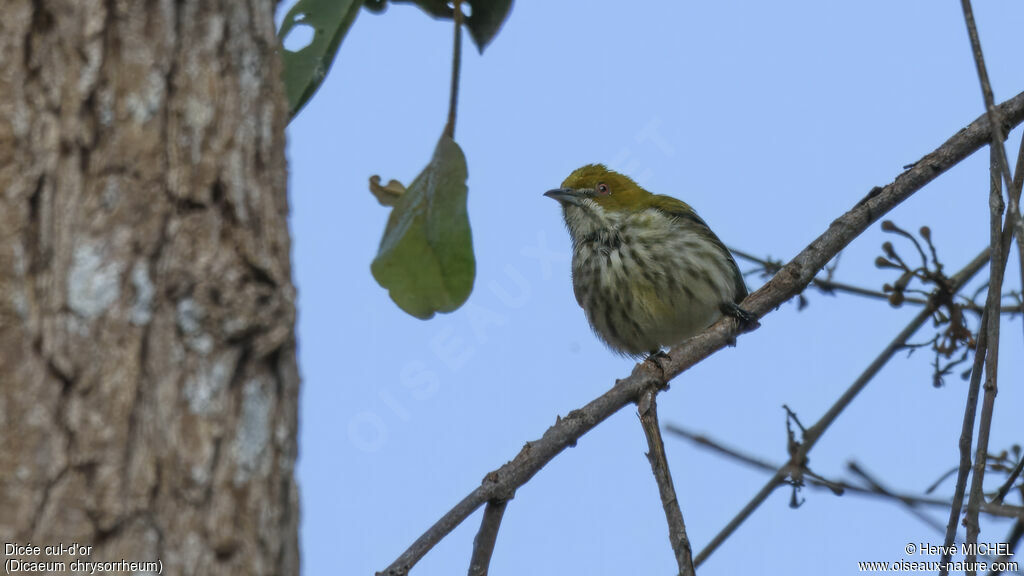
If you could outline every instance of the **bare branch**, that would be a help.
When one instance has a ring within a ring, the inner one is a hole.
[[[947,548],[954,540],[971,461],[970,455],[983,361],[986,369],[985,395],[975,460],[975,466],[966,520],[968,543],[976,542],[980,528],[978,524],[978,511],[983,502],[982,484],[984,476],[991,422],[997,388],[1000,294],[1009,247],[1015,225],[1019,222],[1020,176],[1021,157],[1024,153],[1024,141],[1018,158],[1017,179],[1011,177],[1003,143],[1005,133],[999,119],[1000,111],[996,108],[971,7],[970,0],[960,0],[982,91],[991,132],[990,189],[990,239],[992,254],[988,295],[980,329],[959,443],[960,465],[944,544]],[[1000,180],[1005,181],[1011,209],[1007,211],[1004,225],[999,222],[1003,207]],[[948,562],[952,555],[944,553],[941,559],[940,576],[948,574]],[[970,553],[965,560],[972,564],[976,557]]]
[[[638,415],[646,437],[649,451],[647,455],[656,481],[668,525],[670,540],[679,570],[679,576],[695,576],[691,547],[669,468],[660,429],[657,413],[656,398],[657,390],[652,389],[644,392],[638,402]]]
[[[648,389],[664,387],[667,381],[733,341],[736,334],[736,320],[726,317],[684,344],[673,349],[662,363],[663,370],[649,361],[636,365],[629,377],[616,381],[615,386],[585,406],[556,421],[539,440],[527,443],[514,459],[486,476],[482,483],[424,533],[382,573],[390,575],[403,575],[435,545],[480,506],[492,499],[510,499],[518,488],[530,479],[553,458],[598,424],[628,404],[633,403]],[[920,160],[884,188],[875,188],[848,212],[834,221],[829,228],[791,261],[768,283],[744,301],[744,309],[760,317],[803,290],[820,269],[873,222],[945,171],[977,150],[988,141],[989,125],[987,117],[982,116],[957,133],[937,149]],[[1024,92],[1000,105],[1002,116],[1011,128],[1024,120]]]
[[[960,0],[975,62],[988,118],[991,126],[991,145],[995,153],[995,162],[997,166],[997,173],[1002,175],[1007,189],[1013,189],[1012,180],[1003,143],[1007,132],[1003,130],[1000,120],[1000,113],[995,104],[994,97],[987,71],[974,18],[970,0]]]
[[[944,526],[939,522],[922,512],[920,508],[921,503],[917,498],[905,496],[897,495],[892,492],[882,485],[880,481],[855,462],[851,461],[847,466],[850,471],[861,478],[870,488],[871,492],[893,498],[904,504],[909,512],[921,521],[934,529],[940,534],[944,532]],[[948,506],[948,502],[942,502],[943,505]]]
[[[808,484],[812,487],[836,493],[835,487],[854,494],[885,499],[894,499],[915,506],[925,506],[949,509],[951,501],[938,498],[901,493],[888,490],[880,491],[877,487],[867,488],[847,482],[820,479],[809,475]],[[747,454],[735,448],[726,446],[706,436],[669,424],[665,428],[670,432],[717,453],[761,471],[775,473],[781,466]],[[983,506],[982,512],[996,517],[1017,518],[1024,516],[1024,507],[1016,506],[1003,506],[999,500]],[[863,478],[863,470],[858,467],[858,471]],[[945,528],[939,525],[939,533]],[[851,470],[857,464],[851,463]]]
[[[1008,214],[1016,219],[1011,228],[1016,233],[1021,290],[1024,291],[1024,216],[1021,212],[1020,199],[1024,185],[1024,134],[1022,134],[1015,168],[1013,184],[1009,195]]]
[[[862,468],[851,462],[849,466],[852,471],[862,477],[869,484],[868,488],[847,482],[821,479],[815,475],[808,475],[807,484],[813,488],[829,491],[835,495],[837,488],[856,495],[901,502],[907,506],[917,517],[940,533],[944,532],[944,526],[916,510],[923,506],[946,509],[950,508],[950,501],[926,496],[901,493],[886,489],[876,480],[869,477]],[[705,448],[761,471],[774,473],[781,467],[745,453],[735,448],[726,446],[706,436],[669,424],[666,430]],[[1024,522],[1024,507],[1016,506],[1004,506],[997,502],[982,506],[982,512],[994,517],[1014,518]]]
[[[826,293],[840,292],[889,302],[892,294],[882,291],[833,280],[817,276],[812,280],[811,285]],[[744,251],[730,247],[729,250],[738,258],[756,264],[769,273],[775,273],[782,267],[782,263],[765,258],[759,257]],[[984,310],[984,306],[978,305],[971,301],[956,304],[963,309],[980,315]],[[1009,315],[1024,313],[1024,307],[1017,305],[1005,305],[1001,305],[1001,313]],[[912,304],[918,306],[927,305],[928,299],[924,297],[908,297],[901,299],[901,304]],[[930,247],[933,254],[933,262],[937,262],[934,253],[934,247]]]
[[[881,291],[857,286],[823,278],[815,277],[810,284],[826,292],[843,292],[885,301],[889,301],[889,294]],[[759,265],[768,270],[780,268],[781,265],[734,248],[729,248],[734,255],[742,259]],[[906,298],[904,302],[920,305],[925,305],[928,301],[923,298]]]
[[[807,455],[827,429],[888,361],[895,354],[904,347],[908,339],[924,324],[939,305],[938,299],[933,297],[925,308],[901,331],[815,424],[805,430],[803,440],[792,454],[789,461],[778,469],[765,485],[744,507],[711,541],[696,557],[695,561],[698,566],[754,512],[786,478],[795,473],[800,474],[807,459]],[[981,269],[988,258],[988,249],[985,249],[949,281],[953,292],[958,290]]]
[[[999,154],[993,146],[991,151],[990,218],[992,255],[988,298],[985,313],[989,316],[985,370],[984,398],[978,433],[978,444],[976,449],[973,475],[968,503],[966,521],[968,543],[976,543],[980,532],[979,509],[984,500],[983,486],[995,397],[998,391],[998,357],[1000,333],[1000,321],[999,321],[1003,275],[1007,259],[1001,239],[1002,231],[1001,219],[1003,206],[1002,189],[999,178],[997,158]],[[976,554],[967,554],[966,561],[972,563],[976,560]],[[1012,221],[1008,213],[1007,218],[1008,222]]]
[[[728,447],[704,435],[695,433],[675,425],[671,424],[667,424],[665,428],[669,432],[734,460],[744,463],[754,468],[766,471],[773,472],[779,468],[779,466],[754,456],[742,452],[734,448]]]
[[[1014,523],[1008,535],[1004,538],[1004,542],[1008,543],[1010,553],[1006,555],[1001,555],[996,561],[1005,562],[1009,561],[1016,549],[1016,545],[1024,539],[1024,518]],[[989,576],[996,576],[1003,573],[1001,570],[996,570],[994,566],[993,569],[989,572]]]
[[[944,548],[948,550],[954,542],[958,525],[971,464],[971,451],[976,411],[979,392],[981,375],[989,331],[986,327],[990,321],[987,309],[981,320],[967,397],[961,433],[958,444],[960,460],[949,519],[947,525],[944,543]],[[948,573],[946,566],[951,558],[950,554],[944,553],[940,562],[940,574]]]
[[[1014,483],[1024,470],[1024,457],[1021,457],[1003,485],[998,490],[996,495],[991,503],[998,504],[1002,503]]]
[[[784,485],[786,477],[790,474],[791,465],[787,464],[779,468],[763,487],[695,557],[695,564],[699,567],[772,493],[779,486]]]
[[[493,552],[501,522],[507,505],[507,501],[501,501],[491,500],[485,507],[484,513],[480,528],[475,538],[468,574],[470,576],[487,576],[489,569],[489,565]]]

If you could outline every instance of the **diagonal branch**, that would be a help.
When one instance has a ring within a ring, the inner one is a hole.
[[[679,570],[679,576],[695,576],[695,571],[690,543],[669,468],[660,429],[657,413],[656,398],[657,390],[652,389],[643,393],[638,404],[638,413],[647,441],[649,451],[647,455],[658,487],[669,530],[669,536]]]
[[[701,446],[726,457],[740,462],[757,469],[764,471],[774,472],[779,466],[758,457],[740,451],[734,448],[726,446],[706,436],[691,431],[672,424],[667,424],[665,428],[670,433],[688,440],[697,445]]]
[[[617,381],[612,388],[580,409],[572,411],[564,419],[560,418],[536,441],[528,442],[514,459],[487,475],[482,483],[425,532],[382,573],[389,575],[404,575],[435,545],[478,508],[491,499],[511,499],[518,487],[523,485],[556,456],[601,422],[627,405],[636,401],[645,390],[664,387],[666,382],[734,340],[736,332],[736,321],[730,318],[721,320],[684,344],[673,349],[662,363],[663,370],[649,362],[636,365],[629,377]],[[920,160],[885,187],[873,189],[848,212],[833,222],[828,229],[785,266],[764,286],[744,301],[744,309],[760,317],[803,290],[821,268],[871,224],[901,202],[988,142],[990,132],[988,118],[983,115],[954,135],[937,149]],[[1024,92],[1000,105],[1001,116],[1010,128],[1024,121]]]
[[[815,277],[810,284],[825,292],[843,292],[886,301],[890,301],[890,294],[880,291],[853,285],[824,278]],[[761,258],[740,250],[728,248],[734,255],[742,259],[759,265],[769,272],[774,268],[778,268],[782,265],[766,259]],[[925,305],[928,301],[923,298],[916,298],[908,297],[902,302],[919,305]]]
[[[1024,470],[1024,456],[1022,456],[1013,469],[1004,483],[998,490],[992,501],[993,504],[1001,504],[1018,478]]]
[[[933,296],[925,307],[914,318],[888,345],[815,424],[805,430],[803,440],[793,452],[788,462],[779,468],[760,490],[697,555],[695,562],[699,566],[780,486],[791,476],[799,478],[803,473],[808,454],[827,429],[891,358],[904,347],[907,341],[931,316],[940,305],[940,300]],[[985,249],[960,271],[950,279],[950,290],[954,293],[969,281],[984,265],[988,258],[988,249]]]
[[[1002,541],[1008,543],[1009,553],[1000,556],[996,561],[1004,564],[992,566],[988,574],[990,576],[995,576],[1004,573],[1004,567],[1012,557],[1016,550],[1016,547],[1019,542],[1024,541],[1024,519],[1020,519],[1011,527],[1010,532]],[[1018,569],[1017,573],[1021,573]]]
[[[901,502],[906,507],[908,512],[913,515],[921,521],[931,527],[940,534],[944,533],[944,527],[942,524],[920,510],[921,502],[912,497],[903,497],[896,495],[884,486],[874,476],[870,474],[856,462],[850,461],[847,466],[852,473],[858,476],[870,487],[871,491],[875,492],[881,495],[894,498]],[[948,506],[948,503],[942,503]]]
[[[823,277],[815,277],[810,284],[827,294],[839,292],[890,302],[891,294],[882,291],[828,279]],[[762,258],[744,251],[729,247],[730,252],[738,258],[758,265],[768,273],[772,273],[781,268],[782,264],[766,258]],[[928,298],[906,296],[900,304],[911,304],[917,306],[925,306],[928,302]],[[973,302],[964,302],[959,304],[963,309],[980,315],[984,310],[984,306],[978,305]],[[1024,312],[1024,307],[1017,305],[1002,305],[1001,310],[1002,314],[1012,315]]]

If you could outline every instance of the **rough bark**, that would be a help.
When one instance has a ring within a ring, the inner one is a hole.
[[[165,574],[298,574],[298,498],[294,476],[298,383],[294,334],[294,291],[290,277],[284,144],[285,108],[281,91],[271,1],[4,0],[0,30],[0,542],[43,546],[74,543],[94,547],[82,561],[161,561]],[[19,556],[34,561],[74,561],[74,556]]]

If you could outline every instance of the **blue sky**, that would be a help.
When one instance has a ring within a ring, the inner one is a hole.
[[[577,1],[516,3],[504,28],[481,57],[466,37],[456,136],[468,159],[469,212],[478,267],[474,292],[462,310],[424,322],[400,312],[369,274],[388,213],[366,189],[370,174],[410,182],[427,162],[446,119],[452,28],[405,4],[358,16],[323,87],[289,128],[291,227],[299,301],[301,542],[304,574],[370,574],[385,567],[442,514],[560,416],[598,396],[633,367],[594,338],[571,292],[568,239],[557,204],[541,195],[580,165],[598,161],[631,175],[650,190],[690,202],[728,245],[761,255],[788,260],[874,186],[885,184],[984,110],[959,3],[926,1],[800,2],[664,2],[632,4]],[[811,305],[801,312],[790,302],[762,320],[762,327],[679,377],[659,399],[661,419],[777,462],[786,459],[783,403],[809,424],[820,416],[917,310],[849,296],[807,292]],[[492,564],[492,574],[671,574],[676,569],[636,410],[627,407],[561,455],[521,489],[507,508]],[[811,469],[830,478],[844,477],[845,462],[855,459],[894,489],[919,493],[955,464],[966,384],[954,376],[940,389],[931,387],[930,353],[895,358],[838,420],[811,454]],[[904,553],[907,542],[941,543],[941,536],[894,504],[807,490],[800,509],[788,508],[789,490],[779,490],[698,572],[703,575],[855,572],[857,560],[938,560]],[[979,152],[889,214],[904,229],[929,225],[947,271],[956,271],[988,242],[987,154]],[[767,477],[667,435],[667,452],[694,550],[699,550],[760,488]],[[976,2],[976,15],[997,101],[1024,90],[1020,61],[1024,4],[1007,0]],[[991,443],[994,452],[1023,441],[1020,318],[1004,323],[1001,382]],[[843,252],[836,279],[876,289],[894,276],[872,265],[886,236],[875,226]],[[424,558],[412,574],[450,574],[466,571],[479,512]],[[982,540],[1002,541],[1006,523],[983,523]],[[1019,263],[1011,257],[1007,287],[1019,290]],[[953,483],[945,482],[935,495],[949,497]],[[949,511],[931,511],[944,524]],[[1020,130],[1010,137],[1013,158]],[[764,281],[750,275],[751,290]]]

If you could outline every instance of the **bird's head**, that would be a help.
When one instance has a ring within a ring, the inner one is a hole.
[[[602,164],[590,164],[574,170],[562,183],[560,188],[548,191],[544,195],[557,200],[568,212],[577,207],[585,212],[632,212],[646,207],[653,196],[627,176],[611,170]]]
[[[544,195],[556,200],[562,205],[565,222],[574,241],[584,237],[618,229],[622,220],[632,214],[651,209],[674,216],[687,215],[696,216],[690,206],[679,200],[668,196],[651,194],[629,177],[609,169],[601,164],[590,164],[575,170],[564,180],[560,188],[548,191]]]

